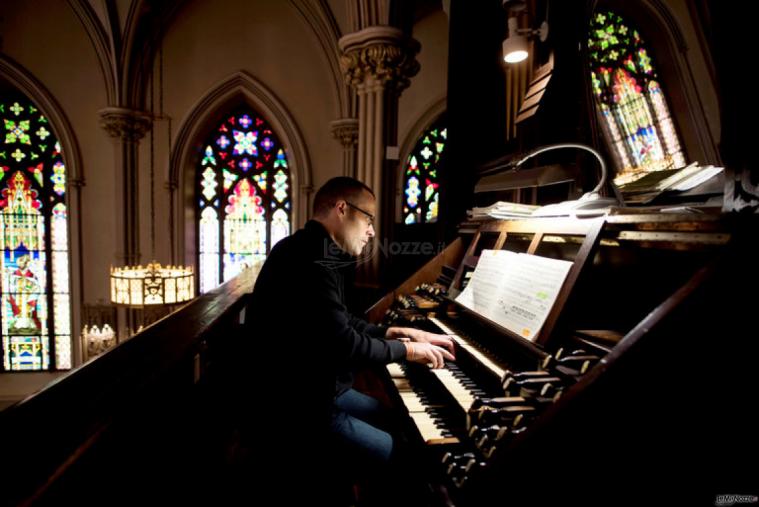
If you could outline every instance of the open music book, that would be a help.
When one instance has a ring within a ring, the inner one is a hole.
[[[457,302],[530,341],[535,339],[550,311],[573,263],[539,256],[502,250],[483,250],[468,285],[456,298]]]
[[[702,166],[695,162],[687,166],[681,168],[655,171],[649,172],[635,180],[620,185],[619,190],[623,193],[624,201],[628,204],[648,204],[662,195],[669,196],[676,196],[693,190],[723,172],[724,168],[710,165]],[[701,188],[702,192],[710,190]]]

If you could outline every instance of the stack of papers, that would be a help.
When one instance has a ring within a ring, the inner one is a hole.
[[[536,209],[540,208],[540,206],[509,202],[499,201],[487,207],[476,207],[468,211],[468,215],[472,220],[491,218],[501,219],[529,217]]]
[[[695,162],[683,168],[650,172],[631,182],[620,186],[619,189],[622,193],[626,203],[638,203],[643,204],[648,203],[663,193],[675,194],[689,191],[706,182],[723,171],[723,168],[710,165],[702,166]]]

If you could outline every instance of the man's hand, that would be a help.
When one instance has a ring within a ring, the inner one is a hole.
[[[446,349],[451,355],[455,354],[455,349],[453,340],[448,335],[436,334],[413,328],[401,327],[392,327],[388,329],[387,337],[399,339],[406,338],[414,342],[423,343],[428,343]]]
[[[407,361],[419,363],[431,363],[433,368],[444,368],[445,360],[454,360],[454,356],[446,350],[433,344],[427,343],[412,342],[407,339],[401,339],[406,347],[406,357]]]

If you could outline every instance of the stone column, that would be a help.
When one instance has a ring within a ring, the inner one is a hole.
[[[358,101],[358,141],[355,176],[373,189],[377,197],[378,209],[375,228],[379,242],[388,237],[393,215],[389,199],[384,198],[383,186],[386,165],[385,154],[387,146],[397,144],[397,105],[400,94],[410,83],[410,78],[419,71],[419,63],[414,59],[420,48],[418,41],[404,35],[401,30],[388,26],[369,26],[357,32],[346,35],[339,40],[339,47],[342,53],[340,63],[346,81],[356,89]],[[375,255],[367,268],[368,276],[364,277],[368,283],[376,282],[381,256]]]
[[[76,259],[72,258],[71,284],[74,289],[72,294],[73,318],[71,325],[73,331],[72,338],[79,335],[84,324],[83,311],[84,306],[85,286],[84,282],[85,276],[83,260],[82,215],[82,197],[83,189],[86,185],[85,177],[81,177],[68,179],[69,195],[69,217],[71,221],[70,230],[72,234],[69,240],[73,249],[73,241],[77,242],[76,250],[79,254]],[[83,363],[83,353],[81,339],[72,339],[72,367],[77,367]],[[74,294],[78,294],[78,299],[74,300]]]
[[[143,112],[124,108],[110,107],[99,111],[100,125],[115,141],[114,171],[116,184],[114,205],[117,231],[121,238],[116,255],[117,262],[132,266],[140,262],[139,234],[139,188],[138,170],[139,142],[153,125],[151,115]]]
[[[126,108],[110,107],[99,111],[101,127],[114,139],[114,171],[115,191],[113,204],[116,215],[116,231],[120,239],[115,257],[116,264],[125,265],[137,265],[140,261],[139,214],[139,185],[138,170],[139,142],[152,126],[152,117],[147,113]],[[119,312],[122,316],[118,320],[117,336],[128,338],[135,332],[140,323],[136,311],[132,309],[124,309]]]
[[[356,151],[358,139],[358,119],[352,118],[342,118],[329,123],[333,137],[338,140],[343,147],[343,176],[356,177]]]
[[[185,260],[181,254],[177,255],[176,248],[176,240],[177,228],[175,222],[175,211],[174,207],[178,188],[178,183],[172,179],[165,182],[164,187],[169,197],[169,229],[170,253],[169,260],[171,265],[185,265]],[[182,260],[177,260],[178,256]]]

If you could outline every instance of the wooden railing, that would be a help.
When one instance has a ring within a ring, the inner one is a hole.
[[[209,481],[209,475],[222,467],[234,434],[234,413],[224,409],[229,406],[230,366],[224,360],[235,357],[234,347],[242,340],[241,315],[257,274],[252,268],[216,289],[200,296],[185,306],[102,355],[88,362],[0,414],[0,505],[90,505],[143,505],[197,499],[198,481]]]

